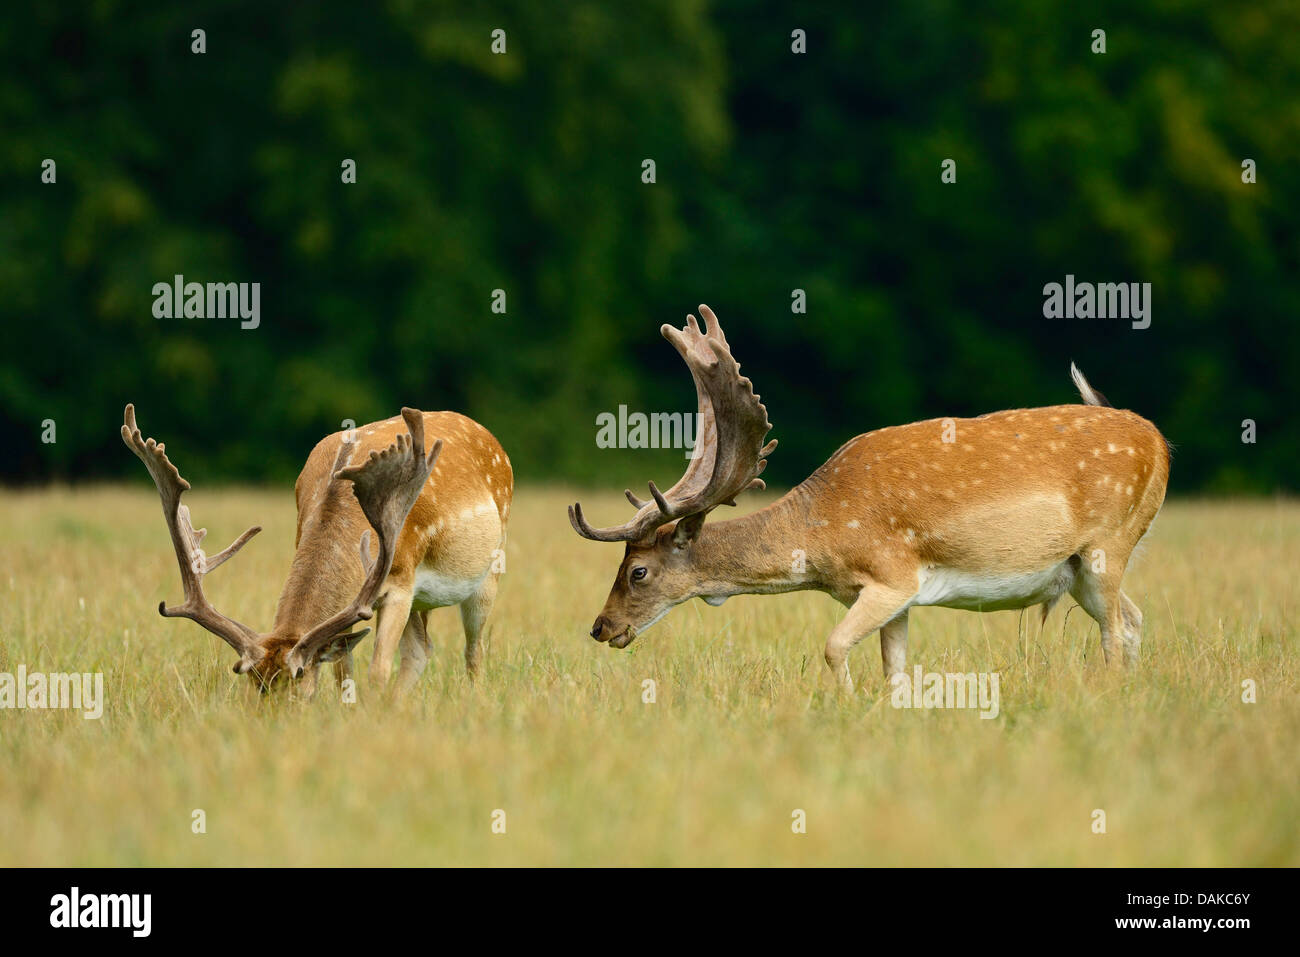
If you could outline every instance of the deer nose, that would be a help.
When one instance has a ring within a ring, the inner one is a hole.
[[[602,615],[596,619],[590,632],[590,634],[593,639],[599,640],[602,632],[606,624],[604,617]]]

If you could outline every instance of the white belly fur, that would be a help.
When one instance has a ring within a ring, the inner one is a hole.
[[[1075,566],[1068,561],[1037,571],[994,574],[976,573],[941,567],[922,569],[918,574],[919,589],[911,605],[939,606],[965,610],[986,611],[1021,608],[1053,600],[1069,590],[1075,578]]]
[[[453,578],[423,567],[416,570],[413,594],[413,607],[419,610],[455,605],[467,599],[478,590],[486,575],[473,579]]]

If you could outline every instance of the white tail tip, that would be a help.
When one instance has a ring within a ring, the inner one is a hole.
[[[1079,392],[1084,404],[1096,406],[1104,406],[1109,405],[1090,385],[1078,367],[1072,361],[1070,369],[1071,377]]]

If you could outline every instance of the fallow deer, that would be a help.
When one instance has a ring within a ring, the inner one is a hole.
[[[1127,662],[1137,659],[1143,615],[1120,587],[1130,556],[1163,503],[1170,464],[1167,442],[1152,424],[1132,412],[1111,408],[1072,365],[1071,372],[1084,404],[1004,411],[967,419],[937,419],[876,430],[850,440],[808,479],[767,507],[739,519],[705,524],[707,514],[747,489],[765,487],[760,475],[777,441],[764,442],[772,425],[749,379],[743,376],[713,312],[701,304],[705,332],[690,315],[683,330],[665,324],[660,331],[682,355],[696,384],[701,425],[695,455],[679,481],[665,493],[649,482],[650,501],[625,493],[638,512],[622,527],[593,528],[577,503],[568,512],[576,532],[593,541],[626,543],[624,557],[608,598],[590,636],[620,649],[683,601],[696,597],[716,606],[735,594],[821,590],[849,608],[826,642],[825,660],[842,689],[852,691],[847,655],[862,638],[879,629],[885,677],[904,673],[909,610],[920,605],[986,611],[1042,605],[1042,617],[1067,592],[1099,623],[1104,658],[1113,659],[1118,638]]]
[[[459,605],[466,640],[465,665],[472,678],[480,667],[482,632],[496,594],[513,488],[511,464],[495,438],[483,426],[457,413],[403,409],[400,416],[325,437],[312,451],[296,482],[297,521],[296,550],[271,631],[262,635],[215,610],[201,588],[204,576],[234,555],[261,527],[251,527],[222,552],[209,557],[199,548],[207,530],[194,528],[180,495],[191,487],[166,456],[163,443],[144,439],[128,404],[121,433],[126,445],[142,460],[155,481],[181,572],[185,601],[180,606],[159,605],[160,615],[191,619],[229,644],[240,657],[233,671],[250,676],[264,692],[293,679],[307,696],[314,692],[319,664],[333,661],[340,684],[353,676],[352,649],[369,630],[352,631],[353,626],[378,614],[371,680],[379,688],[387,684],[399,645],[402,658],[395,690],[405,693],[416,682],[430,655],[427,614],[435,607]]]

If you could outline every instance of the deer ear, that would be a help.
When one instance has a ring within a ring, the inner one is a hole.
[[[682,549],[692,544],[698,537],[706,517],[705,511],[687,516],[678,521],[672,533],[673,544],[675,548]]]
[[[325,663],[332,662],[347,653],[369,633],[370,628],[365,628],[358,631],[344,633],[333,637],[323,646],[317,658],[318,662]]]
[[[251,658],[247,656],[242,656],[238,662],[233,666],[232,671],[236,674],[242,675],[247,673],[253,668],[255,661]]]

